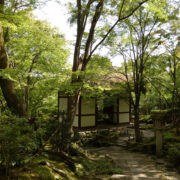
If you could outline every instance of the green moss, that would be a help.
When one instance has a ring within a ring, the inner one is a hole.
[[[141,127],[139,128],[144,129],[153,129],[154,128],[153,124],[144,124],[139,126]]]
[[[33,172],[36,174],[39,179],[40,180],[55,180],[55,178],[50,168],[44,166],[40,166],[35,168]]]
[[[169,112],[169,110],[152,110],[151,113],[165,113]]]
[[[86,171],[83,165],[81,164],[76,164],[76,174],[79,176],[88,175],[88,173],[86,173]]]
[[[151,119],[151,115],[141,115],[140,117],[140,121],[149,121],[147,120]]]
[[[31,178],[30,174],[26,173],[22,173],[18,178],[18,180],[31,180]]]
[[[48,159],[47,157],[46,161],[48,162],[56,168],[61,170],[64,171],[67,176],[66,178],[64,177],[61,178],[64,180],[76,180],[77,178],[76,179],[76,174],[70,170],[68,166],[64,163],[60,157],[54,154],[47,154]],[[42,158],[41,161],[39,161],[40,164],[42,160],[43,160]],[[36,161],[38,162],[37,159]]]
[[[30,179],[37,180],[78,180],[78,178],[76,174],[61,160],[59,156],[55,155],[50,155],[46,153],[42,155],[33,159],[31,163],[27,164],[29,165],[23,168],[22,167],[16,168],[13,169],[11,178],[13,179],[24,180],[32,180]],[[54,172],[52,168],[47,166],[46,167],[46,162],[50,163],[50,165],[51,165],[57,169],[63,170],[67,177],[63,177],[59,174]],[[0,179],[4,180],[1,177],[0,178]]]
[[[107,158],[102,158],[104,159],[94,160],[86,159],[82,159],[81,162],[83,166],[81,166],[81,172],[82,172],[86,175],[103,175],[107,174],[110,175],[115,173],[120,174],[122,174],[122,170],[118,168],[115,167],[111,159]]]
[[[122,173],[122,169],[116,168],[113,162],[110,158],[102,158],[96,157],[98,156],[92,158],[89,154],[85,153],[82,156],[83,151],[75,157],[72,158],[76,161],[74,173],[67,164],[65,164],[61,158],[55,154],[51,153],[45,153],[42,155],[33,159],[31,163],[27,164],[29,165],[25,167],[14,168],[12,174],[12,179],[25,180],[31,180],[29,179],[38,180],[77,180],[81,179],[84,180],[83,178],[88,176],[89,177],[99,175],[120,174]],[[54,171],[52,167],[53,167],[57,169],[62,170],[66,176],[67,177],[63,177],[59,174]],[[47,162],[51,165],[50,166],[46,166]]]

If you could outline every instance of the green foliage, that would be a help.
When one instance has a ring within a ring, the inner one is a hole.
[[[148,7],[145,8],[149,9],[147,10],[153,12],[161,19],[167,19],[167,13],[168,9],[167,8],[168,4],[166,3],[169,3],[165,0],[150,0],[148,3]]]
[[[76,142],[82,146],[92,146],[97,147],[104,146],[108,146],[112,145],[112,143],[116,141],[118,136],[120,135],[116,132],[111,131],[107,130],[98,130],[95,132],[93,132],[83,137],[78,133],[75,138]]]
[[[43,137],[44,141],[46,141],[50,138],[52,134],[54,134],[53,139],[52,137],[49,143],[49,144],[51,147],[51,149],[58,151],[61,145],[62,137],[62,127],[57,119],[50,119],[45,123],[44,123],[43,127],[44,131],[44,135]]]
[[[148,124],[144,125],[140,125],[140,129],[146,129],[144,130],[149,129],[154,129],[154,125],[151,125],[153,124],[148,121]],[[149,120],[149,119],[148,118],[148,120]]]
[[[46,116],[44,119],[48,119],[51,113],[56,111],[57,105],[57,94],[59,87],[63,83],[67,80],[69,71],[68,73],[69,65],[67,59],[69,55],[69,51],[66,47],[67,44],[63,36],[59,32],[56,28],[51,28],[49,24],[43,21],[35,20],[31,13],[23,14],[23,21],[19,21],[15,29],[11,29],[9,32],[9,40],[6,44],[9,63],[10,68],[0,72],[4,78],[10,79],[15,82],[17,92],[20,97],[24,99],[26,108],[30,117],[37,118],[35,117]]]
[[[55,180],[55,178],[53,174],[52,175],[52,170],[49,168],[44,166],[41,166],[37,167],[35,170],[34,168],[34,173],[36,173],[38,179],[41,180]]]
[[[168,154],[168,158],[171,163],[176,167],[180,167],[180,144],[175,144],[177,145],[173,145],[170,149],[169,147]]]
[[[30,158],[35,151],[39,148],[39,144],[37,140],[38,132],[34,132],[33,128],[28,123],[27,119],[19,118],[12,116],[9,115],[8,118],[1,119],[0,128],[0,160],[2,165],[6,167],[6,171],[7,171],[14,166],[18,166],[24,164],[28,158]]]
[[[99,76],[108,75],[106,74],[110,73],[110,69],[112,68],[112,63],[108,57],[104,57],[97,54],[93,56],[87,67],[87,71],[86,72],[88,77],[86,78],[90,79],[92,78],[94,79],[95,77],[91,77],[90,75],[92,74],[94,76],[95,76],[95,74],[97,79],[97,75]]]
[[[10,35],[10,40],[7,45],[9,58],[11,63],[14,68],[14,72],[17,77],[17,79],[20,78],[25,81],[20,83],[26,83],[26,78],[29,76],[33,78],[34,76],[34,82],[37,78],[39,80],[43,78],[53,79],[63,71],[67,62],[67,58],[69,54],[68,50],[64,48],[66,44],[64,37],[60,34],[57,29],[50,27],[47,23],[38,20],[34,20],[30,15],[28,18],[19,25],[15,31],[11,31]]]
[[[140,118],[140,120],[147,122],[151,119],[151,116],[149,115],[141,115]]]
[[[151,113],[154,113],[157,114],[155,113],[160,114],[165,114],[170,110],[160,110],[156,109],[158,110],[152,110]]]
[[[173,129],[169,131],[165,131],[163,134],[163,138],[164,142],[168,144],[169,143],[180,143],[180,136],[177,136],[175,132],[175,129]]]
[[[0,163],[8,169],[25,163],[40,146],[44,141],[48,140],[59,126],[57,118],[57,91],[65,89],[69,94],[73,94],[74,90],[83,88],[85,96],[94,96],[104,98],[109,97],[112,99],[107,102],[107,106],[113,102],[119,94],[123,97],[127,97],[127,90],[124,94],[124,89],[128,88],[122,83],[117,83],[117,86],[107,80],[109,75],[113,75],[117,72],[123,72],[122,70],[127,64],[127,69],[128,75],[132,76],[132,71],[135,66],[131,66],[133,53],[131,53],[123,67],[118,69],[113,68],[109,58],[98,55],[93,55],[88,65],[86,72],[79,72],[71,73],[70,66],[67,62],[69,52],[65,38],[60,34],[56,28],[52,28],[46,22],[35,20],[30,11],[36,6],[38,1],[15,1],[5,1],[4,14],[1,14],[0,21],[4,28],[5,32],[9,32],[6,45],[10,68],[0,72],[0,76],[11,80],[15,82],[17,92],[26,105],[29,117],[34,120],[32,128],[26,119],[22,119],[8,115],[8,117],[2,117],[0,124]],[[177,8],[168,5],[165,0],[150,0],[142,7],[128,20],[123,21],[118,28],[113,31],[105,43],[114,48],[112,54],[120,51],[124,51],[126,55],[132,50],[132,42],[137,51],[137,58],[141,53],[142,48],[138,48],[145,42],[151,42],[147,46],[147,53],[143,54],[147,60],[143,63],[144,73],[142,84],[142,93],[145,94],[141,103],[142,108],[147,115],[153,109],[165,109],[168,103],[171,103],[172,79],[169,75],[173,68],[173,57],[179,58],[178,36]],[[105,2],[103,11],[95,31],[92,47],[103,38],[114,22],[108,19],[117,20],[123,1],[110,0]],[[89,170],[89,173],[102,174],[109,174],[119,172],[119,170],[114,169],[109,160],[105,159],[100,162],[94,162],[87,160],[83,160],[83,164],[77,164],[77,174],[82,175]],[[87,137],[77,137],[77,141],[82,145],[105,146],[111,145],[115,141],[118,136],[116,133],[108,131],[99,131]],[[87,22],[92,22],[92,18],[98,1],[92,1],[89,10],[86,5],[89,0],[82,0],[82,13],[87,13]],[[120,17],[126,16],[138,5],[141,0],[126,0]],[[51,170],[47,167],[39,166],[34,172],[41,179],[54,179]],[[155,142],[153,140],[133,146],[143,152],[155,153]],[[57,150],[60,145],[61,133],[59,129],[56,134],[50,142],[51,148]],[[180,142],[180,139],[171,132],[166,132],[164,135],[165,144],[176,142]],[[77,17],[77,8],[76,4],[71,2],[68,7],[71,13],[71,23],[76,23]],[[71,75],[81,77],[85,77],[84,84],[78,83],[72,87],[70,79]],[[156,50],[159,45],[166,47],[172,47],[167,55],[159,55]],[[179,157],[179,145],[169,149],[169,156],[175,159],[174,153]],[[179,89],[180,79],[180,67],[177,60],[177,90]],[[88,35],[86,28],[83,37],[81,50],[84,48]],[[161,25],[169,19],[171,20],[166,32]],[[143,28],[147,28],[144,34],[140,34],[144,39],[138,40],[139,34]],[[156,18],[158,22],[154,31],[151,31],[154,24]],[[2,110],[5,111],[5,102],[1,102]],[[155,55],[150,57],[150,53],[155,51]],[[105,88],[110,93],[104,94]],[[148,115],[145,119],[149,119]],[[117,52],[117,47],[120,47]]]

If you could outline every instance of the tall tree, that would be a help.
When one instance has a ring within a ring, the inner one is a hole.
[[[70,6],[72,14],[72,20],[75,20],[77,27],[77,31],[75,47],[74,51],[73,66],[72,71],[73,73],[71,82],[72,86],[76,87],[72,96],[69,97],[68,106],[68,113],[64,123],[62,134],[63,138],[61,150],[68,151],[71,140],[72,135],[73,137],[72,125],[74,120],[76,109],[77,103],[78,103],[81,90],[83,83],[85,72],[87,65],[96,49],[103,43],[112,31],[117,25],[121,21],[127,19],[134,14],[135,11],[143,4],[149,0],[135,1],[130,2],[123,0],[119,2],[112,0],[113,1],[99,0],[76,0],[76,4],[70,3]],[[94,37],[100,27],[101,23],[104,17],[106,23],[110,18],[114,19],[112,15],[117,15],[117,19],[113,23],[106,27],[101,39],[97,43]],[[80,74],[76,73],[81,70]]]
[[[0,83],[3,94],[8,106],[12,111],[20,116],[26,116],[26,112],[24,107],[22,103],[16,94],[16,93],[14,89],[13,82],[11,80],[5,79],[2,77],[0,77]],[[3,33],[3,28],[1,23],[0,26],[0,69],[7,69],[8,67],[8,59],[7,54],[5,48],[5,43]],[[1,10],[0,12],[1,16],[3,14],[4,6],[4,0],[1,0],[0,2],[0,6]]]
[[[141,139],[140,135],[139,122],[140,105],[141,95],[146,92],[145,86],[146,82],[145,71],[147,67],[147,62],[150,56],[158,47],[160,41],[161,35],[160,27],[161,23],[160,19],[155,12],[149,10],[144,6],[139,8],[133,16],[124,22],[124,26],[119,27],[120,42],[115,45],[117,51],[123,57],[124,61],[124,68],[123,72],[126,77],[127,81],[127,87],[131,99],[134,112],[134,120],[135,136],[136,142],[139,142]],[[121,30],[124,29],[124,31]]]
[[[30,10],[38,1],[30,0],[12,0],[14,1],[7,0],[9,1],[0,0],[0,16],[1,20],[0,25],[0,68],[1,70],[6,69],[8,69],[9,66],[7,54],[5,47],[5,44],[8,39],[8,35],[10,28],[11,25],[20,19],[21,11],[23,15],[24,14],[26,10]],[[20,116],[26,116],[27,114],[24,106],[22,102],[19,97],[18,97],[14,88],[14,86],[13,81],[10,80],[6,78],[1,77],[0,80],[1,89],[8,106],[12,112]],[[3,25],[5,25],[4,29]],[[5,30],[4,32],[2,31]]]
[[[180,48],[179,49],[180,42],[179,37],[180,33],[179,28],[179,22],[178,24],[179,19],[177,16],[178,13],[179,15],[179,9],[175,9],[174,11],[169,18],[169,23],[168,21],[169,27],[168,29],[167,27],[165,31],[164,29],[164,42],[163,44],[166,50],[165,54],[168,60],[167,67],[169,70],[168,72],[172,81],[172,107],[171,105],[172,111],[172,118],[174,125],[176,128],[176,133],[179,134],[179,119],[177,114],[176,116],[177,109],[179,105],[180,101],[180,94],[178,86],[178,74],[179,66],[180,54],[179,56]]]
[[[42,105],[43,98],[47,98],[47,94],[52,96],[55,92],[52,90],[57,89],[56,81],[60,82],[60,78],[62,81],[66,73],[66,68],[68,67],[67,60],[69,53],[66,47],[66,42],[63,36],[59,32],[56,28],[52,28],[45,22],[38,20],[34,20],[30,12],[29,15],[27,13],[26,18],[23,18],[23,22],[19,22],[18,26],[14,29],[9,32],[9,40],[6,44],[6,48],[9,59],[11,70],[3,70],[4,77],[10,76],[9,77],[16,82],[16,87],[17,91],[21,96],[25,105],[27,113],[29,118],[36,116],[36,113],[40,104]],[[44,87],[46,83],[46,88],[44,89],[41,88]]]

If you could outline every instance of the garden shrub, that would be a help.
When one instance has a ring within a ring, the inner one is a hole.
[[[30,158],[35,151],[39,148],[37,140],[37,135],[29,124],[27,119],[23,118],[19,118],[14,116],[10,116],[7,118],[1,119],[0,126],[0,159],[1,165],[5,167],[6,168],[6,172],[9,172],[9,169],[15,166],[18,166],[24,164],[28,158]]]
[[[38,166],[34,172],[35,173],[38,175],[38,179],[41,180],[55,180],[55,178],[51,171],[51,169],[47,167],[43,166],[39,166],[39,168]]]
[[[78,135],[76,135],[76,140],[79,145],[86,146],[92,146],[96,147],[103,146],[108,146],[112,145],[112,143],[116,141],[119,135],[117,132],[115,132],[108,130],[99,130],[97,131],[92,133],[86,136],[82,137],[81,137]],[[77,139],[78,137],[79,139],[79,140]]]
[[[168,154],[168,158],[171,163],[176,167],[180,167],[180,144],[179,143],[174,145],[170,148],[169,147]]]
[[[62,132],[61,128],[63,128],[60,125],[59,120],[58,122],[57,118],[48,117],[45,121],[43,119],[42,122],[43,126],[42,124],[43,134],[42,132],[43,136],[43,138],[42,136],[44,142],[45,142],[49,141],[48,144],[53,150],[58,150],[60,148],[62,135],[61,131]],[[49,140],[50,138],[50,141]]]
[[[163,141],[167,143],[170,142],[175,143],[176,142],[180,142],[180,136],[177,136],[175,133],[175,129],[170,130],[172,131],[164,131],[163,136]]]

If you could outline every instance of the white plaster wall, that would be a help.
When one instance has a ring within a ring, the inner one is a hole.
[[[82,101],[81,106],[81,114],[95,114],[95,99],[83,99],[82,97],[81,103]]]
[[[81,116],[81,127],[88,127],[95,126],[95,116]]]
[[[119,112],[129,112],[129,105],[128,100],[119,100]]]
[[[78,127],[78,118],[79,120],[78,116],[75,116],[75,118],[73,124],[74,127]]]
[[[129,113],[122,113],[124,114],[119,114],[119,123],[129,123]]]
[[[59,104],[60,102],[59,110],[60,112],[64,111],[67,112],[67,105],[68,101],[67,103],[68,99],[66,98],[59,98]]]
[[[59,111],[60,113],[63,112],[67,112],[67,98],[59,98]],[[59,115],[59,122],[62,123],[63,117],[62,119],[62,114]]]

